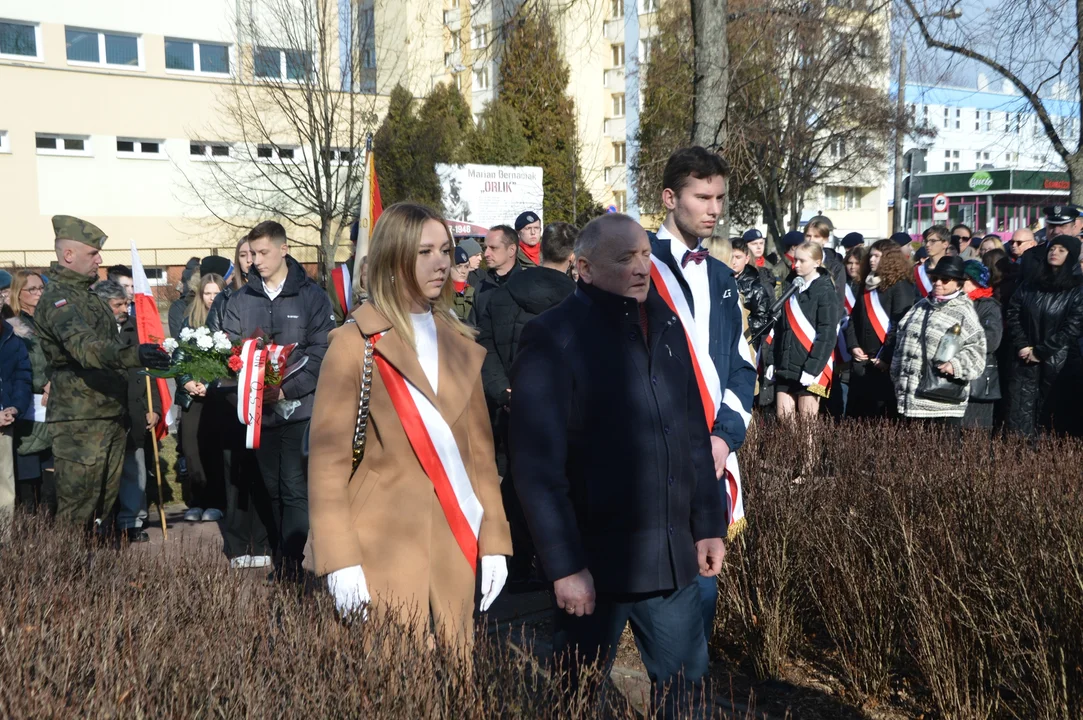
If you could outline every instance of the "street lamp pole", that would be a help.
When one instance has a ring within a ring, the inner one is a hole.
[[[898,78],[897,109],[894,154],[894,189],[893,232],[899,232],[904,230],[904,214],[902,205],[903,187],[903,163],[906,120],[906,83],[907,43],[904,35],[901,46]]]

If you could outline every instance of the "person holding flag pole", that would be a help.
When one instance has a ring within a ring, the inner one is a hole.
[[[652,260],[651,279],[664,301],[679,318],[687,334],[711,440],[716,476],[724,484],[730,538],[744,528],[744,507],[736,451],[743,444],[751,416],[757,373],[743,330],[738,288],[731,269],[710,255],[700,242],[711,236],[724,209],[729,166],[721,157],[699,146],[674,151],[664,168],[662,199],[667,214],[660,229],[651,239]],[[711,637],[718,590],[716,578],[700,576],[699,583],[705,633]]]
[[[353,250],[349,259],[332,271],[328,290],[337,324],[341,324],[353,312],[355,299],[362,295],[364,282],[363,267],[372,231],[383,210],[379,186],[375,169],[375,158],[372,146],[372,134],[366,137],[366,151],[362,197],[357,219],[350,227],[350,240]]]
[[[139,343],[161,344],[166,337],[157,304],[150,287],[135,241],[131,241],[131,265],[132,271],[136,328]],[[152,383],[156,386],[161,405],[158,422],[154,429],[152,447],[157,489],[159,515],[164,539],[168,539],[163,503],[161,471],[159,459],[158,443],[166,435],[175,415],[172,405],[173,389],[167,379],[161,378],[152,379],[148,374],[145,379],[148,407],[154,407]]]

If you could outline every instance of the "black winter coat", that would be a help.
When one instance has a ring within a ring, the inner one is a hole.
[[[302,403],[286,420],[276,412],[264,412],[264,425],[271,426],[310,419],[319,370],[329,342],[328,334],[335,326],[333,311],[327,293],[308,277],[303,269],[291,256],[287,256],[288,273],[282,291],[273,301],[265,293],[262,279],[254,269],[249,272],[247,285],[234,293],[228,300],[221,327],[234,341],[247,339],[259,333],[270,338],[273,343],[281,345],[298,343],[288,361],[288,366],[292,366],[304,356],[309,358],[303,368],[286,378],[282,386],[283,399],[298,400]]]
[[[487,271],[476,290],[473,307],[466,322],[472,326],[477,327],[479,319],[493,291],[507,283],[513,277],[524,270],[522,266],[516,263],[509,272],[502,276],[498,275],[492,270]]]
[[[589,568],[598,593],[653,593],[687,586],[698,578],[696,541],[725,535],[726,513],[714,471],[710,441],[684,329],[653,287],[644,306],[649,334],[645,337],[637,301],[581,284],[572,296],[526,325],[512,371],[511,428],[512,475],[545,575],[552,581]]]
[[[805,316],[813,326],[815,334],[811,353],[805,349],[790,328],[785,307],[775,327],[775,336],[772,346],[775,377],[795,381],[799,380],[803,371],[815,376],[823,371],[836,346],[838,325],[841,315],[841,306],[827,271],[820,267],[819,274],[813,282],[795,295]]]
[[[750,262],[735,279],[739,291],[748,314],[748,330],[750,338],[756,339],[755,348],[759,347],[767,333],[766,329],[772,322],[770,311],[775,298],[773,292],[763,285],[762,275],[756,267]]]
[[[839,300],[840,308],[844,307],[845,297],[845,287],[848,282],[848,277],[843,258],[834,249],[823,247],[823,265],[828,271],[831,276]]]
[[[222,330],[222,321],[226,305],[229,299],[235,291],[231,286],[227,285],[215,298],[208,312],[206,321],[206,325],[213,333]]]
[[[1000,398],[1000,382],[997,356],[1004,334],[1004,320],[1000,302],[991,297],[974,299],[974,308],[986,336],[986,350],[985,371],[980,379],[971,382],[970,401],[989,402]],[[989,397],[991,391],[995,393]]]
[[[151,379],[151,393],[152,405],[148,405],[147,381],[142,368],[127,369],[128,383],[127,406],[128,432],[127,449],[143,448],[148,431],[146,427],[146,414],[152,410],[160,416],[162,412],[162,404],[157,382]],[[129,318],[119,329],[120,336],[126,339],[128,343],[138,345],[138,335],[134,316]]]
[[[509,375],[523,329],[528,322],[561,302],[575,291],[576,283],[567,274],[545,267],[538,267],[516,274],[498,289],[492,291],[485,308],[478,319],[478,341],[486,350],[487,354],[482,367],[482,376],[485,393],[491,407],[500,408],[508,405],[510,384]]]
[[[1067,367],[1078,368],[1080,364],[1079,339],[1083,331],[1083,279],[1073,274],[1063,280],[1059,287],[1043,285],[1040,271],[1015,291],[1007,311],[1007,328],[1012,347],[1012,371],[1009,387],[1009,403],[1008,428],[1031,436],[1040,428],[1051,427],[1054,408],[1058,404],[1073,405],[1082,398],[1065,396],[1077,394],[1070,373],[1061,373]],[[1025,363],[1018,358],[1018,350],[1032,346],[1039,363]]]
[[[861,348],[870,359],[878,357],[884,362],[884,375],[890,367],[895,345],[896,331],[898,324],[913,305],[915,292],[913,284],[908,280],[901,280],[886,288],[877,288],[879,301],[889,318],[890,324],[885,341],[882,345],[870,319],[866,304],[865,294],[867,290],[856,292],[855,302],[846,331],[847,346],[853,354],[853,348]],[[858,374],[869,370],[867,365],[854,360],[853,371]]]

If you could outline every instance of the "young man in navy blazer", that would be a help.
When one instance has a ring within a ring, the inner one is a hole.
[[[689,147],[675,151],[668,160],[663,173],[662,201],[666,214],[663,224],[651,238],[652,256],[668,267],[676,279],[695,320],[695,331],[703,345],[709,348],[710,359],[717,372],[722,400],[711,429],[711,440],[716,476],[722,479],[728,456],[743,444],[749,422],[757,375],[745,341],[737,286],[731,268],[707,253],[701,241],[710,237],[724,210],[730,166],[719,156],[701,147]],[[705,631],[709,639],[712,630],[718,591],[715,577],[699,577]]]

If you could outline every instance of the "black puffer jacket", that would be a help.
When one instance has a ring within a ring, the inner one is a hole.
[[[575,291],[576,283],[566,274],[549,268],[539,267],[516,273],[500,287],[491,291],[486,305],[478,319],[479,333],[477,341],[488,351],[482,369],[484,391],[492,408],[501,408],[508,404],[510,383],[509,376],[522,330],[528,322],[547,310],[556,306]]]
[[[1080,366],[1079,338],[1083,330],[1083,279],[1072,272],[1079,259],[1070,255],[1059,273],[1053,273],[1044,262],[1042,268],[1013,294],[1007,313],[1007,328],[1013,351],[1012,356],[1013,367],[1009,387],[1008,429],[1030,435],[1039,429],[1051,427],[1054,406],[1068,404],[1061,395],[1069,391],[1070,378],[1060,376],[1067,366]],[[1018,358],[1018,350],[1032,347],[1038,363],[1025,363]]]
[[[771,322],[770,310],[775,298],[773,292],[763,285],[761,272],[750,262],[735,279],[745,307],[748,311],[748,327],[749,337],[756,339],[755,347],[757,348],[767,333],[765,329]]]
[[[215,298],[208,312],[206,322],[206,326],[213,332],[222,330],[222,321],[226,305],[229,299],[235,291],[231,286],[227,285]]]
[[[291,367],[304,356],[308,358],[303,368],[288,377],[282,385],[282,393],[285,400],[299,400],[302,404],[289,416],[288,423],[310,419],[319,370],[329,342],[328,334],[335,326],[334,316],[327,293],[308,277],[302,267],[291,257],[287,256],[288,273],[281,293],[272,301],[265,292],[262,280],[254,269],[249,273],[247,285],[234,293],[227,302],[221,328],[235,341],[252,337],[258,333],[281,345],[298,343],[287,364]],[[265,425],[271,426],[288,422],[276,412],[265,412],[263,416]]]
[[[1004,321],[1000,303],[992,296],[973,300],[975,310],[986,336],[986,351],[985,370],[981,378],[972,381],[970,391],[970,401],[989,402],[1000,398],[1000,382],[997,357],[1004,333]]]
[[[776,324],[773,344],[774,372],[775,377],[795,381],[799,380],[803,372],[818,376],[823,371],[836,346],[838,325],[841,313],[840,303],[827,270],[821,267],[818,276],[810,284],[794,295],[805,316],[814,329],[815,335],[811,352],[807,351],[791,329],[785,309]]]

